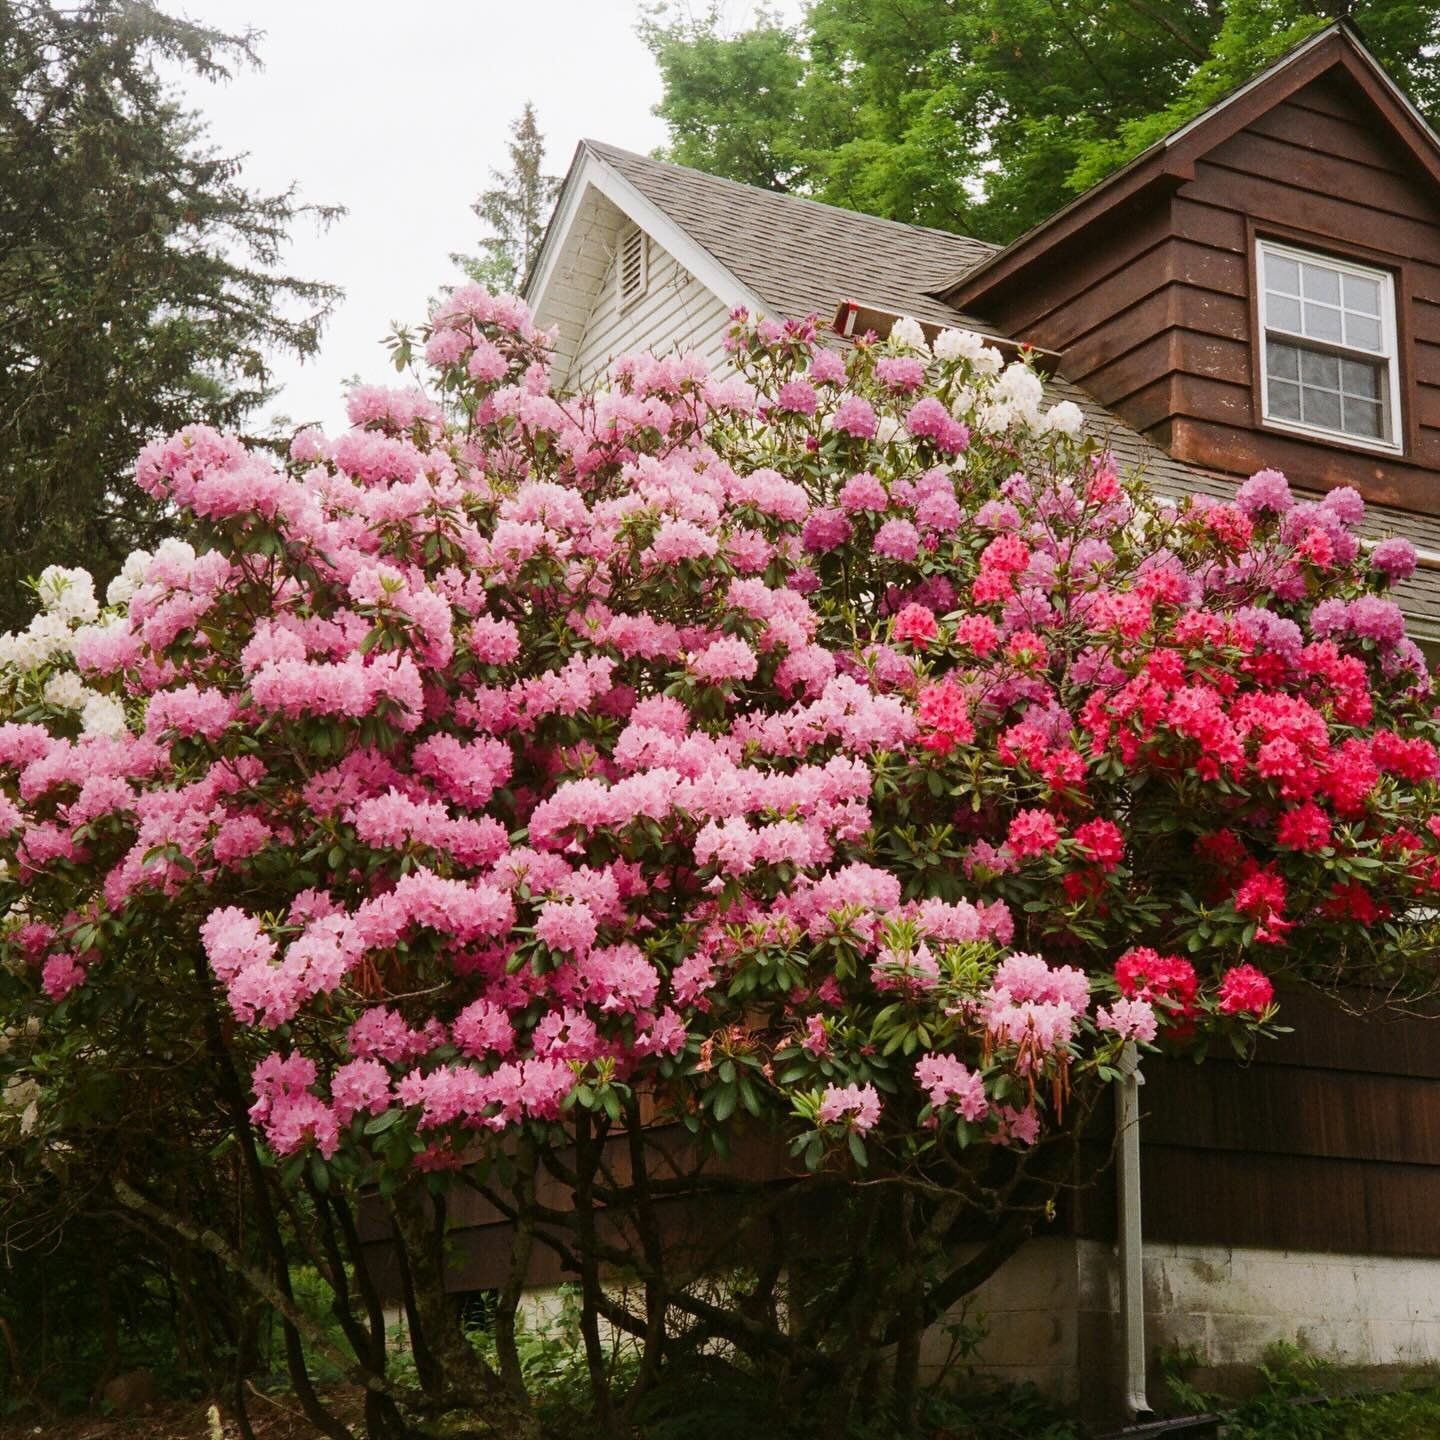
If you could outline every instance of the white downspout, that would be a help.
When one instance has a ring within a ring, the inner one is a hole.
[[[1123,1406],[1132,1419],[1152,1414],[1146,1393],[1147,1363],[1143,1282],[1143,1260],[1141,1219],[1140,1118],[1139,1086],[1144,1082],[1138,1068],[1138,1051],[1133,1041],[1125,1045],[1118,1065],[1123,1075],[1116,1088],[1117,1127],[1119,1131],[1118,1209],[1121,1329],[1125,1366]]]

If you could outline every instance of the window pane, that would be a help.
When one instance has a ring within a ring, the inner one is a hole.
[[[1306,299],[1322,301],[1331,304],[1339,305],[1340,300],[1340,278],[1337,272],[1328,268],[1305,263],[1302,267],[1303,294]]]
[[[1331,354],[1303,349],[1300,353],[1300,370],[1302,382],[1308,386],[1320,386],[1335,390],[1339,390],[1339,357]]]
[[[1340,342],[1342,338],[1340,310],[1322,305],[1306,303],[1304,307],[1304,333],[1317,339]]]
[[[1343,277],[1344,297],[1344,305],[1349,309],[1362,312],[1367,315],[1378,317],[1380,313],[1380,286],[1377,280],[1345,273]]]
[[[1302,418],[1305,423],[1336,430],[1341,429],[1341,418],[1340,397],[1338,393],[1327,390],[1304,388],[1302,392]]]
[[[1346,343],[1353,347],[1377,351],[1381,349],[1381,331],[1380,322],[1376,319],[1347,312],[1345,319],[1345,327]]]
[[[1266,288],[1292,295],[1299,295],[1299,264],[1292,259],[1266,252],[1264,271]]]
[[[1279,344],[1272,341],[1267,344],[1267,369],[1270,376],[1289,380],[1298,380],[1299,350],[1294,346]]]
[[[1369,437],[1379,438],[1383,437],[1381,405],[1376,401],[1360,400],[1347,395],[1343,399],[1344,429],[1347,433]]]
[[[1266,242],[1257,246],[1264,316],[1263,378],[1266,416],[1278,422],[1294,422],[1336,435],[1383,441],[1393,439],[1396,426],[1390,369],[1394,352],[1394,296],[1383,273],[1351,273],[1348,263],[1322,256],[1276,254]]]
[[[1269,413],[1276,418],[1298,421],[1301,417],[1300,390],[1297,384],[1271,378],[1268,387],[1268,399]]]
[[[1267,322],[1276,328],[1298,333],[1301,331],[1301,306],[1299,300],[1291,297],[1272,294],[1267,294],[1266,300]]]
[[[1380,367],[1362,362],[1345,359],[1341,365],[1342,388],[1349,395],[1369,400],[1378,400],[1380,396]]]

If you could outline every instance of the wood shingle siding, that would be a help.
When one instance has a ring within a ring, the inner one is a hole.
[[[1329,69],[1189,160],[1171,186],[1152,187],[1133,200],[1126,223],[1077,232],[1042,263],[1019,269],[978,298],[996,327],[1061,353],[1063,373],[1174,456],[1208,471],[1242,477],[1267,464],[1283,470],[1299,485],[1317,488],[1352,485],[1374,502],[1410,511],[1433,511],[1440,460],[1440,195],[1431,176],[1377,118],[1372,98],[1348,71]],[[1403,455],[1375,453],[1337,439],[1295,435],[1261,423],[1254,251],[1259,236],[1382,268],[1396,276]]]
[[[1252,1063],[1244,1066],[1217,1056],[1199,1068],[1185,1061],[1149,1059],[1142,1091],[1142,1161],[1147,1239],[1193,1244],[1216,1243],[1281,1249],[1440,1257],[1440,1028],[1433,1020],[1360,1018],[1312,995],[1287,995],[1281,1015],[1294,1032],[1262,1046]],[[1087,1215],[1102,1221],[1103,1211],[1086,1205]]]

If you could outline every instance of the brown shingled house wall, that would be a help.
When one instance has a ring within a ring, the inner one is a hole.
[[[1285,994],[1280,1019],[1294,1032],[1264,1044],[1245,1065],[1217,1053],[1199,1067],[1186,1060],[1147,1057],[1143,1063],[1141,1146],[1146,1241],[1404,1257],[1440,1258],[1440,1028],[1434,1020],[1353,1015],[1312,994]],[[1078,1235],[1112,1241],[1116,1232],[1114,1171],[1107,1171],[1095,1188],[1077,1196],[1070,1222]],[[1103,1155],[1105,1145],[1097,1139],[1091,1155]]]
[[[1062,353],[1064,374],[1179,459],[1212,471],[1244,476],[1267,464],[1284,470],[1295,483],[1320,488],[1352,484],[1371,500],[1418,511],[1440,509],[1440,199],[1433,184],[1376,122],[1368,98],[1350,75],[1331,70],[1264,113],[1195,161],[1192,176],[1170,191],[1147,191],[1103,229],[1083,231],[1063,250],[983,299],[986,314],[1004,331]],[[1404,455],[1394,456],[1261,427],[1253,339],[1256,330],[1254,252],[1257,235],[1384,268],[1396,275],[1400,338]]]

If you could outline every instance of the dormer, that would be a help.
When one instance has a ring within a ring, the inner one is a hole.
[[[936,294],[1012,336],[1060,353],[1063,373],[1178,459],[1212,472],[1242,476],[1272,464],[1306,487],[1353,485],[1373,501],[1440,514],[1440,140],[1345,23],[1320,31],[1245,86]]]

